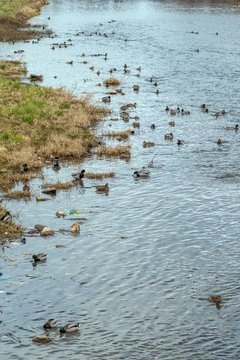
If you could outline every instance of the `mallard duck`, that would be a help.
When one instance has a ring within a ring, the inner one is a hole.
[[[107,193],[109,192],[109,186],[107,182],[105,185],[96,186],[96,192],[100,193],[104,193],[102,192]]]
[[[212,115],[216,117],[222,116],[226,114],[226,111],[223,109],[222,111],[216,112]]]
[[[54,319],[49,319],[43,326],[44,329],[47,330],[55,328],[57,325],[58,320]]]
[[[75,179],[80,180],[84,177],[85,171],[84,169],[79,172],[71,174],[71,176]]]
[[[221,308],[221,304],[223,300],[222,296],[218,295],[210,295],[208,298],[208,300],[216,305],[217,309],[220,309]]]
[[[148,178],[150,176],[150,172],[146,167],[142,167],[142,169],[138,171],[136,171],[133,173],[133,177],[136,178]]]
[[[133,85],[133,90],[137,92],[140,90],[140,86],[138,85]]]
[[[60,160],[58,156],[55,156],[53,160],[53,167],[59,167],[59,164]]]
[[[170,125],[168,126],[175,127],[176,124],[175,121],[171,121],[168,123]]]
[[[30,192],[30,188],[29,185],[25,184],[23,187],[23,192]]]
[[[38,343],[48,343],[52,341],[50,337],[49,336],[45,336],[44,335],[40,336],[36,336],[32,337],[32,341]]]
[[[184,141],[179,139],[177,141],[177,145],[183,145],[184,143]]]
[[[59,332],[62,333],[69,333],[74,332],[79,330],[80,324],[78,323],[69,323],[67,324],[62,327],[60,327]]]
[[[181,109],[181,115],[190,115],[190,111],[186,111],[188,110],[185,111],[184,109]]]
[[[173,134],[172,133],[168,133],[164,135],[164,139],[167,140],[173,140]]]
[[[111,96],[109,95],[110,96],[106,96],[102,98],[102,102],[106,103],[110,103],[111,101]]]
[[[19,172],[22,173],[27,172],[29,169],[27,164],[22,164],[19,169]]]
[[[43,262],[47,260],[47,254],[45,253],[38,253],[40,254],[36,254],[32,255],[32,262],[35,263],[39,262]]]
[[[143,141],[143,147],[146,148],[150,147],[155,146],[155,143],[153,142],[147,141]]]
[[[12,218],[12,217],[9,211],[6,211],[4,215],[1,216],[0,221],[4,223],[8,223],[11,222]]]
[[[170,115],[174,116],[175,114],[176,116],[177,110],[173,109],[170,109]]]

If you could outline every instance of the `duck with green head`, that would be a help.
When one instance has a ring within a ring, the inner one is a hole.
[[[69,333],[74,332],[79,330],[80,324],[78,323],[68,323],[62,327],[60,327],[59,331],[61,334],[65,333]]]

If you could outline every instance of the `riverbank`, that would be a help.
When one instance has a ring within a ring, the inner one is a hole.
[[[38,86],[36,81],[42,78],[35,79],[31,77],[33,84],[25,84],[18,81],[26,77],[27,71],[23,63],[15,61],[0,61],[0,169],[1,173],[0,188],[3,193],[8,193],[17,183],[23,183],[28,186],[28,181],[39,175],[42,167],[53,160],[57,156],[63,161],[80,161],[90,153],[91,148],[98,144],[98,140],[90,131],[92,126],[104,117],[108,112],[105,108],[93,105],[88,97],[78,99],[62,89],[55,89]],[[38,14],[41,5],[47,4],[46,0],[33,2],[28,1],[10,2],[4,1],[0,14],[6,19],[14,19],[18,18],[25,22],[29,17]],[[11,220],[9,224],[1,222],[0,231],[0,239],[22,235],[23,230],[19,225],[15,226]],[[11,34],[11,22],[7,31]],[[1,208],[1,216],[5,210]],[[22,191],[19,196],[22,199]]]
[[[27,22],[28,19],[39,14],[40,10],[43,5],[47,5],[48,1],[46,0],[37,0],[33,1],[29,0],[15,0],[11,1],[7,0],[2,0],[0,10],[0,41],[15,41],[24,40],[40,36],[44,34],[48,34],[49,32],[45,27],[33,29]]]

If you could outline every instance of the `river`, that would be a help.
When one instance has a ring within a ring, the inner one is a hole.
[[[83,188],[75,187],[70,191],[60,191],[55,198],[47,202],[8,201],[7,206],[27,229],[37,223],[45,224],[57,231],[53,237],[26,237],[26,244],[16,242],[3,249],[0,260],[2,276],[0,280],[1,305],[0,321],[0,360],[50,359],[92,360],[99,359],[174,360],[240,359],[239,268],[239,204],[240,200],[239,181],[240,132],[233,130],[240,120],[239,100],[240,8],[233,4],[162,1],[51,0],[39,16],[31,20],[31,24],[45,24],[53,30],[57,37],[41,39],[38,43],[0,44],[1,57],[26,61],[29,73],[43,74],[43,86],[64,87],[77,96],[91,94],[93,100],[102,104],[101,99],[109,89],[96,85],[110,76],[109,69],[116,68],[113,76],[120,80],[125,96],[113,95],[109,106],[113,113],[94,129],[99,134],[132,128],[135,116],[139,117],[140,126],[125,144],[131,145],[131,161],[89,158],[80,166],[88,171],[97,172],[116,171],[116,176],[107,180],[110,187],[109,196],[97,194],[93,186],[103,182],[85,179]],[[57,318],[61,325],[73,320],[81,323],[80,332],[60,337],[57,330],[50,333],[53,342],[42,346],[32,343],[32,336],[44,334],[42,327],[48,318]],[[80,210],[84,218],[79,237],[58,230],[67,230],[74,221],[54,217],[57,210],[68,211],[75,208]],[[79,167],[73,164],[54,172],[50,165],[42,171],[46,182],[67,181]],[[119,118],[120,106],[129,102],[138,103],[128,124]],[[133,172],[148,164],[153,159],[149,179],[134,180]],[[30,254],[48,252],[48,261],[33,268]],[[214,293],[224,297],[220,311],[207,298]],[[190,111],[190,115],[171,115],[165,111],[166,106]],[[31,183],[31,190],[37,195],[41,194],[41,181],[35,178]],[[155,142],[155,147],[143,148],[143,141]],[[173,132],[174,138],[171,142],[164,139],[164,134]],[[105,139],[107,144],[118,145],[119,141]],[[16,49],[24,49],[24,55],[13,54]],[[200,107],[204,102],[208,108],[208,113],[203,112]],[[226,114],[218,117],[213,114],[224,109]],[[134,83],[140,86],[139,92],[132,91]],[[176,127],[169,127],[169,121],[175,121]],[[69,43],[66,48],[55,43]],[[64,244],[65,248],[56,248],[56,244]],[[177,138],[185,142],[177,146]],[[219,138],[223,140],[223,144],[216,144]]]

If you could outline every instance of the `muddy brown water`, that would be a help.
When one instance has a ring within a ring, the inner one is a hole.
[[[125,144],[131,145],[131,160],[100,160],[90,156],[81,166],[87,171],[100,172],[116,171],[116,177],[107,180],[111,189],[108,195],[96,194],[94,186],[107,181],[84,180],[84,188],[75,187],[70,191],[61,191],[49,202],[8,202],[7,206],[27,229],[37,223],[45,224],[56,230],[69,229],[74,220],[55,218],[55,211],[62,210],[80,209],[83,220],[79,237],[66,232],[56,232],[52,238],[26,237],[26,244],[15,243],[1,250],[0,271],[4,274],[0,279],[0,356],[1,360],[16,359],[164,359],[238,359],[240,355],[239,325],[240,321],[239,308],[239,180],[239,133],[232,129],[240,121],[239,98],[240,8],[233,4],[144,1],[74,1],[51,0],[49,6],[43,8],[40,16],[31,20],[32,24],[46,23],[57,34],[55,39],[44,38],[38,43],[0,44],[1,57],[26,60],[29,73],[43,74],[43,85],[56,87],[64,86],[76,96],[91,93],[94,101],[101,101],[107,89],[95,85],[109,77],[109,69],[116,68],[114,74],[121,82],[126,95],[114,95],[109,106],[113,112],[112,117],[118,117],[121,104],[136,102],[138,107],[130,112],[132,117],[139,116],[141,125]],[[42,326],[48,318],[58,318],[60,325],[75,320],[82,324],[79,333],[60,337],[57,330],[51,332],[52,343],[41,345],[32,343],[32,336],[44,334]],[[43,170],[47,182],[66,181],[71,179],[71,173],[79,170],[77,166],[62,167],[57,173],[50,166]],[[135,120],[113,122],[108,118],[95,129],[99,135],[107,131],[129,129]],[[131,175],[154,158],[149,179],[135,181]],[[48,261],[33,268],[29,253],[48,252]],[[172,117],[165,112],[166,105],[173,108],[179,107],[191,111],[190,115]],[[206,299],[210,294],[220,294],[224,299],[220,311]],[[36,179],[31,182],[31,189],[37,195],[41,194],[41,182]],[[173,132],[174,141],[164,141],[164,134]],[[210,113],[204,113],[199,109],[202,103],[207,103]],[[154,141],[155,147],[143,148],[143,141]],[[216,118],[213,113],[226,109],[227,115]],[[65,42],[70,45],[64,48],[52,44]],[[138,94],[132,90],[134,84],[141,86]],[[105,139],[107,144],[116,145],[118,141]],[[176,139],[184,139],[184,145],[177,146]],[[13,54],[18,49],[24,49],[24,55]],[[167,124],[173,119],[177,125],[172,128]],[[225,141],[222,145],[215,144],[219,137]],[[124,63],[131,72],[124,74]],[[65,248],[56,248],[56,244],[64,244]],[[140,78],[137,69],[141,65]],[[154,122],[155,130],[149,128]]]

